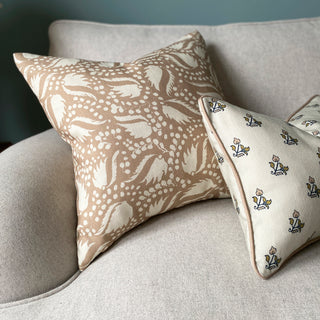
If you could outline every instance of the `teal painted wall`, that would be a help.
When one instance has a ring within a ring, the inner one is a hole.
[[[320,16],[320,0],[194,0],[161,0],[157,1],[149,0],[50,0],[0,0],[0,37],[1,41],[0,60],[0,141],[7,141],[16,142],[47,129],[50,125],[36,99],[16,69],[12,59],[12,53],[21,51],[42,54],[46,54],[48,46],[47,30],[50,23],[57,19],[79,19],[112,23],[155,24],[204,24],[213,25],[237,22],[260,21]]]

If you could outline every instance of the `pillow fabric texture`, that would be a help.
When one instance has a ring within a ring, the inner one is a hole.
[[[202,97],[199,101],[200,108],[209,137],[216,154],[223,176],[227,183],[246,238],[247,245],[251,254],[251,261],[256,272],[263,278],[267,278],[274,274],[288,258],[309,244],[319,239],[320,233],[320,173],[320,138],[312,134],[309,128],[313,124],[305,125],[311,121],[320,121],[319,96],[315,96],[300,111],[304,118],[296,122],[297,114],[291,118],[290,123],[258,113],[252,112],[211,97]],[[307,122],[301,126],[301,121]],[[298,123],[296,127],[292,124]]]
[[[131,63],[111,63],[41,56],[18,52],[14,57],[17,66],[38,98],[50,122],[64,140],[71,145],[74,165],[77,199],[78,222],[77,231],[78,260],[80,270],[84,270],[97,255],[105,250],[123,234],[152,216],[195,201],[213,198],[223,198],[229,195],[207,136],[198,107],[197,102],[201,95],[213,95],[218,98],[222,98],[222,93],[210,61],[203,38],[198,32],[193,32],[171,45],[147,55]]]

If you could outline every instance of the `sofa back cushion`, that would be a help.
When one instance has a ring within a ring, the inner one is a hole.
[[[236,105],[245,106],[251,110],[279,117],[283,119],[295,109],[297,105],[301,105],[311,96],[319,91],[318,79],[320,54],[318,49],[320,45],[320,18],[303,19],[267,22],[234,24],[217,26],[158,26],[136,25],[115,25],[78,21],[62,20],[54,22],[49,28],[50,46],[50,54],[55,56],[84,58],[88,59],[127,62],[135,59],[144,54],[169,44],[188,32],[198,29],[204,37],[220,83],[225,94],[226,100]]]

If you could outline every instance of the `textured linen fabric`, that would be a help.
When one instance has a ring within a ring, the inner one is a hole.
[[[0,320],[34,320],[47,319],[90,320],[105,319],[138,320],[216,319],[255,320],[263,318],[270,319],[318,319],[320,290],[319,285],[320,242],[305,249],[288,261],[285,272],[279,272],[267,281],[263,281],[252,272],[249,260],[245,259],[247,252],[241,228],[238,228],[238,219],[230,199],[219,200],[215,199],[196,203],[153,218],[119,239],[118,243],[97,259],[71,283],[61,291],[40,300],[0,309]]]
[[[320,56],[320,18],[289,20],[252,23],[243,23],[213,26],[159,26],[137,25],[117,25],[77,21],[60,20],[52,24],[49,31],[51,49],[50,54],[56,56],[85,58],[95,60],[118,61],[130,61],[153,50],[169,44],[181,36],[196,29],[203,35],[208,47],[208,51],[212,61],[226,100],[235,105],[245,106],[251,110],[285,119],[288,115],[294,111],[297,105],[302,105],[310,96],[319,91],[318,75],[320,70],[319,60]]]
[[[295,127],[291,124],[275,118],[243,109],[211,97],[204,97],[199,100],[200,108],[209,137],[211,143],[216,153],[222,173],[228,185],[240,220],[244,231],[253,266],[256,272],[265,279],[276,273],[288,258],[306,246],[320,239],[320,190],[317,186],[320,182],[319,152],[320,138],[311,134],[306,124],[301,128]],[[301,111],[308,120],[307,112],[311,113],[313,121],[320,120],[320,113],[315,111],[320,109],[318,102],[320,97],[313,98]]]
[[[27,298],[51,290],[65,281],[77,271],[76,238],[75,240],[76,215],[74,178],[70,147],[52,129],[23,141],[9,148],[0,154],[0,233],[1,237],[0,246],[0,303]]]
[[[79,268],[83,271],[97,255],[105,250],[124,233],[155,215],[192,202],[212,198],[224,198],[230,196],[204,129],[197,102],[202,93],[212,94],[218,97],[222,97],[218,83],[208,57],[204,40],[197,31],[187,35],[172,45],[149,54],[131,63],[121,64],[49,57],[26,54],[15,54],[15,62],[41,103],[50,121],[64,140],[72,146],[76,185],[78,197],[77,204],[78,214],[77,239]]]

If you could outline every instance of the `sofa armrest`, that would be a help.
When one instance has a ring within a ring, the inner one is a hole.
[[[0,303],[19,300],[43,293],[58,286],[72,276],[77,270],[76,237],[76,194],[71,153],[70,147],[51,129],[21,142],[9,148],[0,154],[0,233],[1,237],[0,246]]]

